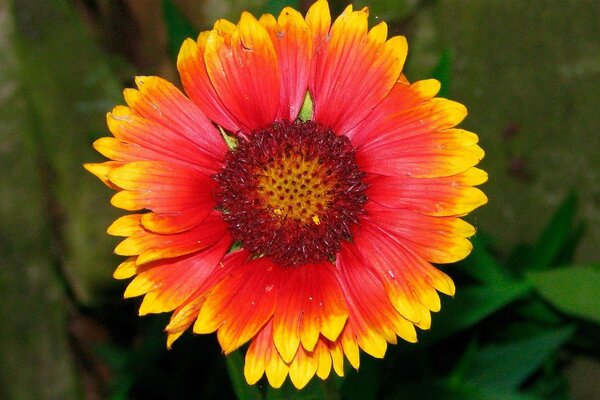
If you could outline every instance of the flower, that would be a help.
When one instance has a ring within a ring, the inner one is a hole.
[[[368,30],[368,8],[356,11],[350,5],[332,24],[327,1],[319,0],[311,6],[305,18],[292,8],[285,8],[277,18],[266,14],[258,20],[244,12],[237,26],[223,19],[216,22],[213,29],[183,43],[177,63],[185,93],[159,77],[137,77],[137,89],[124,90],[127,106],[117,106],[108,115],[108,126],[114,137],[100,138],[93,146],[110,161],[85,166],[116,192],[111,201],[114,206],[134,213],[118,218],[108,229],[109,234],[126,237],[114,251],[128,257],[114,272],[115,279],[133,278],[125,292],[126,298],[144,295],[139,314],[173,312],[166,329],[168,347],[191,325],[194,333],[215,333],[225,355],[249,342],[244,369],[246,380],[252,385],[265,374],[271,386],[279,387],[288,375],[296,388],[302,388],[316,375],[325,380],[332,370],[342,377],[344,359],[358,369],[359,349],[375,357],[383,357],[389,343],[418,341],[415,327],[429,329],[432,312],[440,310],[438,291],[452,296],[455,290],[452,280],[430,263],[451,263],[467,257],[472,247],[468,239],[476,231],[460,218],[488,200],[475,186],[487,180],[486,172],[473,167],[484,157],[476,134],[454,128],[467,115],[464,105],[435,96],[441,86],[435,79],[409,83],[402,71],[408,47],[404,36],[387,38],[387,25],[382,22]]]

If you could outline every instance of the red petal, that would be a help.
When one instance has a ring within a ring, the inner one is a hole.
[[[274,122],[279,105],[280,89],[278,63],[274,47],[266,30],[251,14],[244,11],[236,30],[231,33],[230,42],[216,30],[211,31],[207,37],[204,52],[204,60],[207,73],[213,86],[223,105],[239,122],[239,128],[246,132],[263,128]]]
[[[215,161],[215,155],[219,155],[223,148],[217,147],[213,155],[207,155],[211,151],[191,142],[185,137],[171,129],[151,120],[143,118],[133,112],[129,107],[117,106],[107,116],[107,122],[110,130],[116,138],[101,138],[94,144],[96,149],[104,155],[117,161],[153,160],[175,162],[203,168],[213,172],[219,168]]]
[[[158,234],[147,231],[140,226],[139,231],[123,241],[116,247],[115,252],[120,255],[134,256],[138,256],[137,263],[139,265],[152,261],[168,258],[172,258],[193,253],[211,246],[220,239],[227,234],[227,226],[218,212],[213,211],[201,224],[190,230],[184,232],[172,234]]]
[[[449,263],[458,261],[466,257],[472,249],[472,244],[467,238],[475,234],[475,229],[469,224],[457,217],[433,217],[405,210],[396,210],[383,207],[374,202],[370,202],[366,207],[367,215],[364,219],[383,229],[406,247],[412,249],[430,262],[439,263]]]
[[[303,102],[307,89],[312,47],[310,32],[306,23],[299,12],[287,6],[281,12],[277,20],[270,14],[263,15],[260,20],[261,24],[266,28],[275,47],[281,76],[280,95],[278,118],[293,122],[297,117]]]
[[[368,10],[354,11],[350,5],[334,22],[325,41],[315,46],[313,58],[313,72],[308,85],[314,100],[314,120],[332,129],[338,134],[344,134],[367,116],[387,95],[398,79],[406,56],[407,49],[406,40],[402,37],[395,37],[387,41],[387,26],[383,23],[368,31]],[[319,25],[311,30],[323,29]],[[314,22],[306,16],[310,25]]]
[[[417,178],[401,175],[383,176],[371,175],[365,180],[369,187],[367,193],[369,199],[386,207],[412,210],[424,214],[434,216],[459,216],[464,215],[487,202],[487,198],[482,191],[471,186],[480,184],[486,181],[488,175],[483,171],[475,168],[471,168],[464,172],[453,176],[438,178]]]
[[[217,183],[202,171],[182,165],[171,163],[151,161],[139,161],[129,163],[122,167],[113,171],[108,175],[111,182],[124,189],[113,196],[112,204],[117,207],[132,211],[134,210],[149,209],[157,213],[178,213],[190,210],[197,210],[196,219],[202,219],[216,206],[212,194]]]
[[[313,351],[320,334],[334,341],[342,330],[348,314],[344,298],[332,265],[328,262],[314,265],[304,265],[297,268],[288,268],[282,272],[282,279],[285,283],[282,292],[286,295],[279,299],[273,320],[273,331],[274,343],[285,362],[291,362],[295,355],[300,343],[309,351]]]
[[[142,270],[131,284],[133,288],[140,283],[134,281],[141,280],[152,282],[153,289],[145,295],[139,311],[141,315],[171,311],[180,306],[187,300],[194,297],[193,295],[201,288],[212,275],[231,243],[230,238],[224,238],[209,248],[190,256],[184,256],[177,259],[163,260],[142,266]]]
[[[188,140],[188,146],[193,146],[194,150],[198,153],[195,159],[209,169],[217,169],[221,163],[227,150],[226,143],[207,117],[203,114],[197,106],[173,85],[164,79],[157,77],[137,77],[135,81],[140,91],[131,89],[125,91],[125,97],[128,104],[134,112],[142,117],[157,123],[179,137]]]
[[[245,254],[245,258],[240,257],[232,258],[230,262],[234,263],[230,273],[217,285],[211,290],[194,326],[194,333],[208,333],[218,330],[217,336],[222,348],[225,353],[232,352],[249,340],[261,329],[273,315],[281,287],[279,267],[274,265],[266,258],[262,258],[250,261],[245,261],[250,255],[246,252],[241,252]]]

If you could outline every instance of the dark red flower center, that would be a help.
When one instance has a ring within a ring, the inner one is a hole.
[[[313,122],[309,122],[275,123],[270,127],[239,138],[237,147],[229,153],[223,169],[213,177],[219,184],[217,195],[217,208],[221,211],[234,239],[255,256],[268,256],[279,265],[292,266],[334,259],[341,246],[341,240],[351,240],[350,227],[358,223],[367,201],[365,190],[367,186],[362,181],[363,175],[356,162],[354,149],[348,137],[336,135],[331,131]]]

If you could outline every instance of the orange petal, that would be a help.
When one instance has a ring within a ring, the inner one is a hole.
[[[348,244],[338,253],[337,264],[340,274],[340,280],[344,289],[349,306],[350,314],[345,330],[350,327],[356,338],[357,343],[364,351],[373,356],[379,358],[383,357],[387,348],[387,342],[396,344],[396,336],[399,328],[406,326],[405,320],[392,305],[386,291],[383,283],[376,271],[374,271],[368,260],[363,258],[354,244]]]
[[[180,233],[164,235],[154,233],[147,231],[140,227],[140,230],[123,241],[114,249],[116,254],[129,256],[138,256],[137,263],[139,265],[160,259],[176,257],[192,253],[209,247],[226,234],[227,230],[227,226],[220,214],[213,210],[210,215],[206,218],[204,222],[193,229]]]
[[[309,351],[313,350],[321,333],[331,340],[336,340],[343,328],[348,313],[342,292],[330,262],[325,262],[317,265],[305,265],[285,271],[284,284],[282,291],[286,295],[279,300],[273,319],[273,339],[276,347],[285,362],[290,363],[294,357],[301,342],[304,348]]]
[[[428,104],[439,90],[440,85],[438,81],[432,79],[415,82],[411,84],[407,82],[398,81],[389,93],[377,107],[359,124],[348,132],[348,136],[356,147],[360,147],[370,142],[377,142],[385,137],[412,136],[415,132],[401,128],[405,124],[411,122],[415,118],[411,118],[410,111],[420,107],[422,108]],[[436,108],[430,107],[431,113],[441,112],[440,107]],[[426,127],[418,127],[423,131]],[[423,120],[419,125],[425,125]],[[437,105],[443,105],[443,101]],[[428,132],[432,130],[427,127]]]
[[[145,270],[139,273],[138,278],[154,282],[153,289],[145,295],[139,310],[139,315],[145,315],[151,313],[158,313],[171,311],[180,306],[197,292],[200,287],[206,283],[230,246],[231,242],[228,238],[223,238],[213,246],[191,256],[187,256],[174,260],[166,260],[157,262],[151,266],[145,266]]]
[[[229,273],[236,263],[229,262],[233,258],[240,256],[240,252],[234,252],[225,255],[221,261],[211,269],[206,271],[207,275],[206,279],[197,287],[195,292],[182,304],[173,312],[170,322],[165,329],[168,334],[168,347],[187,329],[196,321],[209,291]]]
[[[108,175],[115,169],[124,165],[120,162],[111,161],[101,163],[88,163],[84,164],[84,168],[93,174],[97,177],[106,185],[112,189],[119,190],[120,188],[114,184],[108,179]]]
[[[461,173],[476,165],[484,156],[484,152],[477,144],[477,135],[463,130],[455,129],[447,129],[447,130],[403,138],[383,139],[358,148],[356,154],[357,160],[363,171],[383,175],[400,175],[424,178],[446,177]]]
[[[372,202],[366,208],[368,215],[365,219],[384,229],[388,234],[392,234],[398,241],[407,247],[413,248],[428,261],[436,263],[450,263],[458,261],[466,257],[472,249],[472,243],[467,239],[475,233],[475,229],[468,223],[456,217],[433,217],[416,213],[411,211],[389,209]]]
[[[430,323],[430,311],[440,311],[440,300],[435,289],[448,293],[453,287],[452,281],[444,274],[434,268],[426,261],[418,258],[397,240],[366,221],[362,225],[360,234],[355,237],[355,247],[363,256],[363,260],[378,277],[384,286],[390,301],[396,310],[407,320],[425,329]],[[394,319],[394,329],[397,335],[410,342],[416,341],[416,336],[413,325],[401,319]]]
[[[120,161],[155,160],[183,163],[210,171],[215,171],[219,166],[215,164],[214,155],[210,157],[200,145],[192,143],[185,137],[175,132],[173,127],[168,127],[149,119],[144,118],[133,112],[129,107],[117,106],[107,116],[107,124],[116,139],[103,138],[95,143],[96,149],[107,157]],[[219,154],[219,148],[215,148],[215,152]]]
[[[216,169],[227,151],[227,147],[220,134],[211,122],[200,110],[196,105],[171,83],[161,78],[151,76],[145,77],[139,76],[135,78],[138,90],[129,89],[125,91],[125,98],[128,104],[135,113],[146,119],[153,121],[170,130],[180,138],[188,141],[188,146],[192,146],[199,154],[197,160],[205,163],[206,168]]]
[[[116,220],[108,227],[107,231],[110,235],[127,237],[135,234],[140,231],[140,222],[143,214],[131,214],[120,217]]]
[[[386,42],[387,26],[383,23],[368,31],[368,9],[354,11],[350,5],[336,20],[331,27],[328,36],[329,40],[320,48],[315,47],[313,59],[313,73],[309,82],[309,87],[314,100],[314,120],[332,129],[338,134],[344,134],[366,117],[388,94],[399,78],[407,52],[406,40],[402,37],[394,37]]]
[[[211,31],[207,38],[204,51],[204,60],[207,73],[211,83],[224,106],[239,122],[239,128],[247,132],[266,127],[275,121],[276,114],[279,107],[280,83],[277,56],[272,42],[266,30],[251,14],[244,12],[236,29],[231,35],[231,44],[227,44],[225,39],[215,30]]]
[[[297,389],[302,389],[313,378],[317,371],[319,366],[319,357],[313,352],[307,352],[304,348],[300,347],[296,355],[290,364],[289,371],[290,380]]]
[[[179,164],[153,161],[139,161],[129,163],[118,169],[113,170],[109,175],[109,179],[116,185],[124,189],[113,196],[111,203],[115,206],[127,210],[134,210],[149,209],[158,213],[177,213],[190,209],[202,211],[198,218],[202,219],[214,208],[215,202],[212,194],[216,184],[205,172]]]
[[[332,357],[328,346],[323,341],[319,341],[316,346],[314,350],[314,356],[318,362],[318,368],[316,372],[317,376],[323,380],[327,378],[330,374],[332,367]]]
[[[274,45],[281,75],[280,97],[278,117],[291,122],[295,120],[299,112],[307,90],[312,46],[309,28],[299,12],[287,6],[281,12],[277,20],[272,15],[268,14],[261,17],[260,22],[268,32]]]
[[[481,184],[487,180],[487,174],[482,170],[475,168],[470,168],[464,172],[451,176],[439,178],[415,178],[411,176],[400,175],[386,176],[372,176],[366,179],[369,187],[367,194],[369,199],[387,207],[411,210],[424,214],[434,216],[463,216],[487,202],[487,198],[482,191],[471,186]]]
[[[208,118],[229,131],[236,132],[241,129],[239,123],[222,102],[211,82],[207,72],[204,57],[206,41],[209,35],[209,31],[200,33],[197,41],[190,39],[186,39],[182,45],[177,60],[177,66],[183,86],[187,94],[196,105],[206,114]],[[225,30],[217,30],[218,33],[225,37]]]
[[[315,54],[320,54],[323,50],[328,40],[329,32],[331,24],[331,16],[328,3],[326,0],[318,0],[310,7],[306,15],[306,22],[312,35],[313,45],[312,47]]]
[[[121,263],[113,273],[113,277],[116,279],[128,279],[136,274],[136,261],[137,257],[130,257],[125,261]]]
[[[248,253],[242,251],[243,255],[232,260],[237,264],[225,278],[211,290],[194,326],[194,333],[208,333],[218,330],[217,336],[222,348],[225,353],[230,353],[253,337],[273,315],[280,290],[280,267],[273,264],[265,258],[244,262],[249,257]]]

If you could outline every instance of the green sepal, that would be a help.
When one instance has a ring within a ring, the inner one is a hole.
[[[230,150],[234,150],[237,146],[238,142],[237,143],[237,138],[233,135],[225,131],[222,127],[218,126],[218,128],[227,145]]]
[[[300,121],[304,122],[312,119],[313,115],[314,103],[309,91],[307,91],[302,105],[298,117]]]

